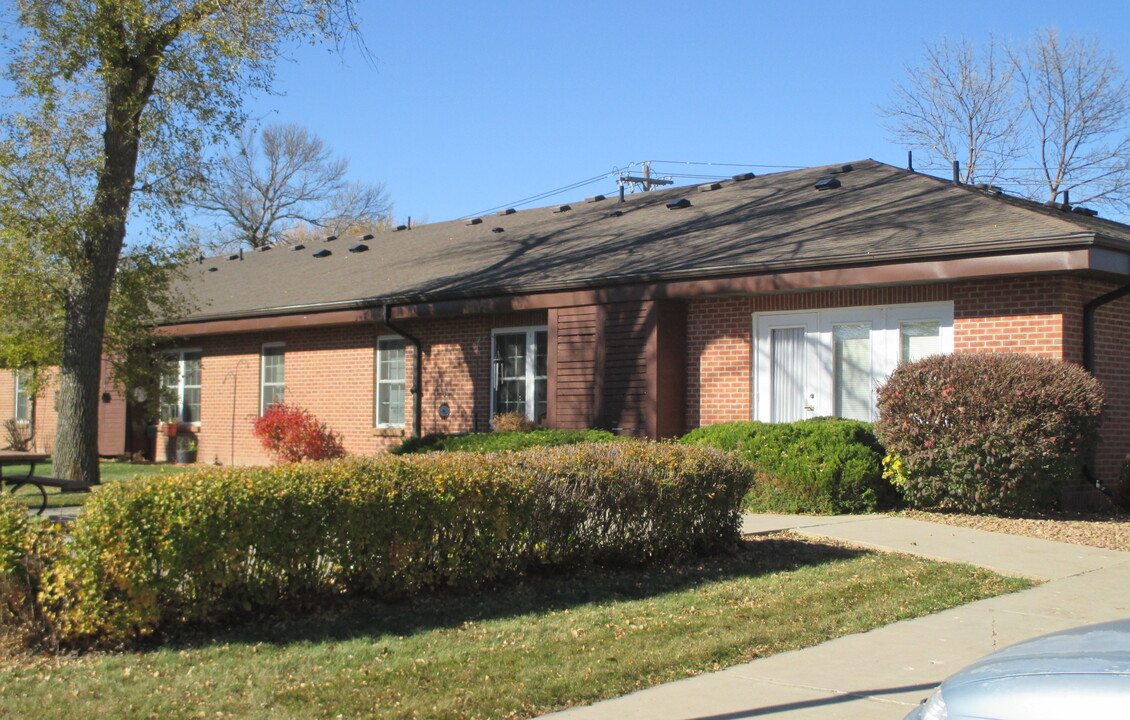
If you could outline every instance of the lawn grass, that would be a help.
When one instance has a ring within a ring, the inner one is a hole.
[[[99,463],[101,482],[110,482],[142,475],[170,473],[184,468],[173,465],[155,465],[111,461]],[[83,505],[89,496],[89,492],[63,492],[58,488],[47,487],[47,508]],[[38,488],[31,486],[24,486],[13,495],[16,499],[30,507],[38,508],[41,502],[41,496]],[[3,468],[4,478],[15,478],[28,475],[28,465],[12,465]],[[52,462],[35,464],[35,475],[54,477]],[[4,493],[8,493],[9,489],[5,484]]]
[[[149,718],[228,717],[266,719],[359,717],[374,718],[523,718],[636,690],[1030,586],[1031,581],[997,576],[986,570],[779,536],[750,538],[732,555],[663,567],[527,577],[522,582],[473,593],[442,596],[395,604],[354,601],[312,616],[264,621],[250,627],[132,652],[49,658],[8,657],[0,662],[0,717],[46,720],[80,717]]]

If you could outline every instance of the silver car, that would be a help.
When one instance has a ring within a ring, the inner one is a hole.
[[[1130,619],[1070,629],[1025,641],[986,656],[947,678],[932,695],[908,715],[905,720],[1100,720],[1130,717]]]

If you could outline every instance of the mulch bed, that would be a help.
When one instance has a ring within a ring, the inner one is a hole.
[[[1130,515],[1123,513],[1104,515],[1091,515],[1060,513],[1017,518],[974,515],[952,512],[932,512],[908,510],[898,513],[903,517],[943,524],[1032,537],[1122,551],[1130,551]]]

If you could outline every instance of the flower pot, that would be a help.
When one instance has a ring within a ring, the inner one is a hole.
[[[178,428],[178,423],[165,423],[163,427],[164,427],[164,434],[168,437],[176,437]]]
[[[190,450],[178,448],[176,452],[176,464],[191,464],[196,462],[196,450]]]

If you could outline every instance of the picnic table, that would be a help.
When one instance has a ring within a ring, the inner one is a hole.
[[[56,487],[65,492],[72,492],[89,490],[91,485],[87,483],[69,481],[47,476],[38,476],[34,473],[36,464],[49,460],[49,454],[23,451],[3,450],[0,454],[0,488],[4,485],[10,486],[9,492],[13,494],[26,485],[32,486],[39,490],[42,501],[36,515],[42,515],[48,503],[46,487]],[[28,465],[29,469],[25,475],[4,476],[2,468],[15,465]]]

